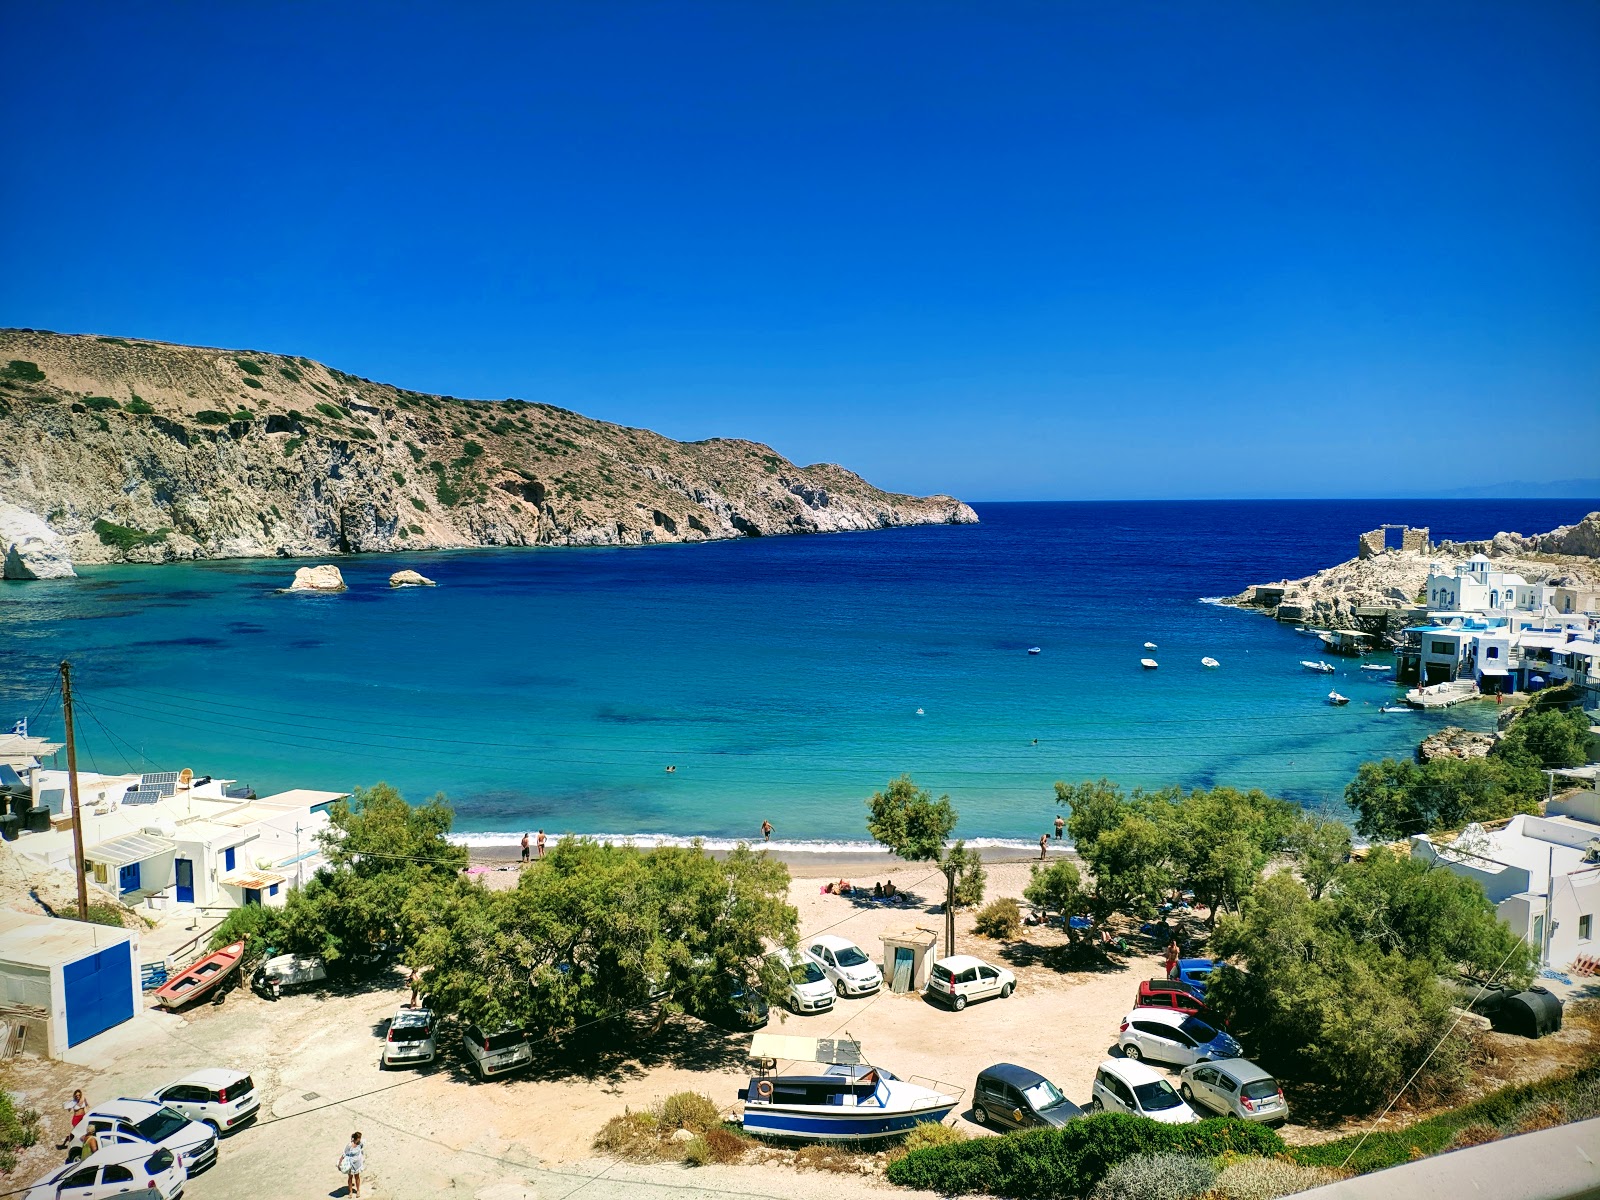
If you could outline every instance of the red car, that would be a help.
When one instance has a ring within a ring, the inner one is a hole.
[[[1189,985],[1181,981],[1154,979],[1140,982],[1135,1006],[1171,1009],[1179,1012],[1200,1016],[1215,1023],[1218,1019],[1201,998],[1193,994]]]

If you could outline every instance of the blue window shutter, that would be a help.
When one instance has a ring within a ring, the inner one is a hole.
[[[236,855],[235,848],[229,847],[224,850],[224,869],[231,872],[235,867]]]
[[[275,883],[270,885],[268,894],[271,896],[277,896],[279,889],[279,885]]]

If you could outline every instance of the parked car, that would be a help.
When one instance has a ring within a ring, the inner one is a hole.
[[[831,1010],[835,999],[835,993],[821,967],[804,954],[797,958],[790,956],[787,951],[780,950],[770,956],[786,967],[789,973],[789,985],[785,1004],[794,1013],[816,1013]]]
[[[758,989],[747,984],[737,976],[730,973],[718,977],[716,994],[708,1001],[699,1006],[698,1013],[704,1019],[724,1028],[743,1030],[759,1029],[769,1022],[769,1005]]]
[[[473,1023],[463,1032],[463,1045],[480,1079],[484,1080],[532,1064],[532,1048],[524,1032],[519,1029],[505,1029],[487,1033]]]
[[[1176,1011],[1197,1015],[1213,1024],[1222,1024],[1203,999],[1192,990],[1192,986],[1181,981],[1157,980],[1140,981],[1135,1003],[1136,1007],[1170,1008]]]
[[[1176,972],[1173,979],[1190,985],[1190,990],[1201,999],[1205,999],[1207,982],[1215,966],[1213,960],[1202,958],[1182,958],[1177,961]]]
[[[936,961],[931,970],[926,991],[928,998],[944,1003],[956,1011],[962,1011],[970,1002],[995,996],[1009,997],[1015,989],[1015,977],[1010,971],[990,965],[972,956],[956,955]]]
[[[93,1107],[72,1131],[67,1150],[69,1161],[81,1155],[83,1141],[88,1132],[94,1131],[101,1146],[147,1144],[165,1149],[182,1158],[185,1170],[191,1176],[212,1166],[218,1157],[218,1135],[209,1125],[190,1119],[178,1110],[152,1100],[122,1098]]]
[[[236,1070],[213,1068],[191,1073],[151,1094],[149,1099],[177,1111],[190,1120],[203,1123],[219,1134],[224,1134],[254,1119],[259,1113],[260,1103],[250,1075]]]
[[[1144,1063],[1134,1060],[1107,1058],[1096,1071],[1091,1098],[1091,1110],[1121,1112],[1149,1117],[1163,1123],[1181,1124],[1194,1122],[1201,1119],[1166,1079]]]
[[[180,1200],[184,1193],[186,1176],[182,1157],[163,1147],[150,1146],[147,1153],[130,1154],[127,1145],[108,1145],[79,1161],[70,1161],[36,1182],[26,1194],[25,1200],[118,1200],[137,1189],[146,1196],[153,1194],[163,1200]]]
[[[882,985],[882,973],[866,953],[848,939],[832,935],[820,935],[810,941],[805,951],[821,968],[840,998],[875,993]]]
[[[1134,1008],[1122,1022],[1118,1043],[1125,1057],[1132,1059],[1147,1058],[1180,1066],[1207,1060],[1239,1057],[1243,1050],[1232,1036],[1214,1027],[1198,1017],[1164,1008]]]
[[[286,991],[291,991],[327,979],[327,970],[324,960],[318,957],[287,954],[268,958],[254,972],[251,979],[252,989],[266,998],[276,1000]]]
[[[402,1006],[390,1020],[380,1061],[380,1069],[403,1064],[425,1064],[435,1061],[437,1048],[434,1014],[429,1009]]]
[[[1186,1067],[1180,1074],[1180,1093],[1191,1106],[1203,1106],[1225,1116],[1233,1116],[1247,1121],[1281,1123],[1288,1119],[1289,1107],[1278,1082],[1260,1067],[1242,1058],[1231,1058],[1199,1063]]]
[[[1060,1127],[1069,1120],[1083,1115],[1083,1110],[1068,1100],[1052,1082],[1035,1071],[1011,1063],[1000,1063],[984,1070],[977,1076],[972,1107],[973,1120],[980,1125],[1004,1128]]]

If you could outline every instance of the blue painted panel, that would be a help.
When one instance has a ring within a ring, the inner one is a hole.
[[[63,966],[62,971],[65,1002],[68,1046],[74,1046],[132,1017],[134,1013],[131,979],[132,968],[130,942],[125,941]]]
[[[140,864],[136,862],[122,866],[119,870],[119,893],[125,893],[134,892],[140,890]]]

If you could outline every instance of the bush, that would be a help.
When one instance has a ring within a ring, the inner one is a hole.
[[[1330,1168],[1304,1166],[1279,1159],[1245,1158],[1225,1164],[1214,1185],[1212,1195],[1218,1200],[1272,1200],[1335,1182],[1346,1174]]]
[[[134,396],[125,407],[126,412],[138,415],[152,415],[155,411],[154,407],[138,396]]]
[[[29,1109],[18,1109],[12,1096],[5,1092],[0,1092],[0,1172],[9,1173],[17,1167],[18,1151],[32,1147],[38,1140],[39,1112]]]
[[[92,525],[102,544],[115,547],[125,553],[137,547],[159,543],[165,540],[170,530],[164,528],[151,532],[147,532],[123,526],[98,518]]]
[[[257,363],[251,360],[240,358],[234,360],[240,370],[248,376],[257,376],[263,374],[263,368]],[[250,382],[247,378],[246,382]]]
[[[717,1126],[707,1130],[686,1145],[684,1151],[684,1161],[697,1167],[711,1163],[731,1163],[740,1161],[754,1143],[752,1139],[746,1137],[725,1126]]]
[[[1218,1172],[1208,1159],[1165,1153],[1136,1156],[1113,1167],[1092,1192],[1092,1200],[1191,1200],[1208,1192],[1216,1181]]]
[[[1168,1125],[1126,1114],[1103,1113],[1072,1121],[1062,1129],[1029,1131],[916,1150],[888,1166],[887,1179],[897,1185],[950,1194],[981,1192],[1025,1199],[1086,1194],[1120,1162],[1141,1155],[1168,1153],[1212,1157],[1228,1152],[1266,1157],[1283,1152],[1284,1142],[1273,1130],[1228,1118],[1213,1118],[1187,1125]]]
[[[626,1161],[650,1161],[662,1157],[663,1144],[656,1115],[650,1111],[630,1112],[609,1119],[596,1136],[592,1144],[595,1150]]]
[[[270,948],[279,952],[290,952],[297,948],[284,946],[286,931],[283,909],[257,905],[247,905],[233,910],[212,932],[208,947],[209,952],[243,939],[245,943],[244,960],[241,964],[241,971],[264,958]]]
[[[902,1141],[902,1148],[907,1151],[954,1144],[968,1140],[966,1134],[958,1128],[931,1121],[925,1121],[915,1125]]]
[[[202,410],[195,414],[195,420],[201,424],[212,425],[224,425],[229,423],[232,419],[228,414],[214,410]]]
[[[337,420],[348,419],[350,415],[345,409],[334,404],[319,402],[314,405],[316,410],[328,418]]]
[[[297,371],[288,366],[279,366],[278,373],[284,378],[295,383],[299,383],[301,378]]]
[[[35,363],[25,360],[10,360],[4,370],[0,374],[9,379],[29,383],[39,383],[45,380],[45,374]]]
[[[796,1169],[824,1171],[845,1174],[857,1174],[863,1172],[863,1159],[838,1145],[814,1143],[803,1146],[797,1150],[793,1162]]]
[[[703,1093],[681,1092],[669,1096],[660,1103],[657,1112],[659,1123],[667,1132],[682,1128],[699,1133],[722,1125],[721,1113],[716,1103]]]
[[[984,936],[996,939],[1007,940],[1017,937],[1021,930],[1021,914],[1020,907],[1014,898],[1005,897],[993,900],[976,914],[975,931]]]
[[[84,399],[83,403],[89,410],[99,412],[122,409],[120,403],[113,398],[104,396],[91,396]]]
[[[415,496],[410,497],[411,502],[416,509],[421,512],[427,512],[426,502]]]
[[[86,919],[90,923],[119,928],[123,927],[123,910],[120,906],[109,903],[92,903],[87,906],[87,914]]]
[[[283,453],[285,457],[292,457],[304,443],[306,439],[300,436],[295,436],[286,440],[283,447]]]

